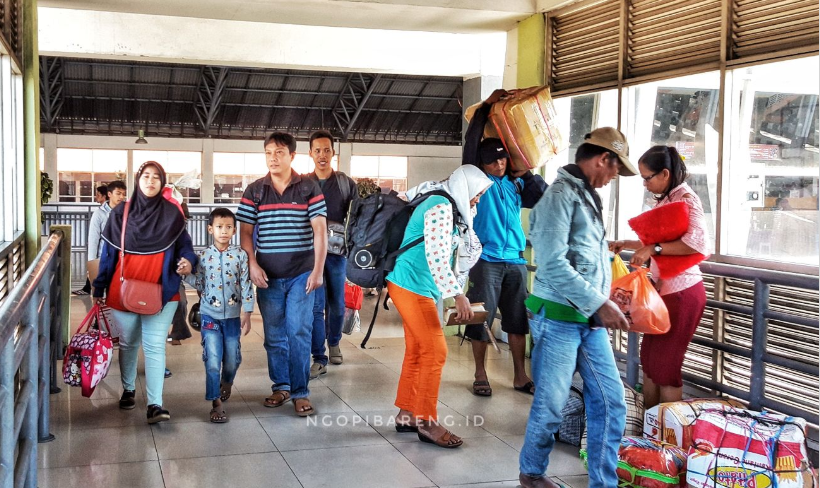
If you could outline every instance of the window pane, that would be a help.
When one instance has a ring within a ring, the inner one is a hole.
[[[687,182],[699,197],[703,205],[710,236],[714,243],[717,193],[718,122],[717,117],[719,78],[718,71],[629,87],[626,91],[625,119],[625,132],[630,148],[630,160],[637,165],[642,154],[655,145],[674,146],[684,158],[689,175]],[[653,207],[656,202],[653,195],[645,190],[642,179],[638,176],[619,178],[619,217],[618,238],[636,239],[637,237],[627,223],[629,219]]]
[[[406,178],[407,174],[407,157],[383,156],[379,156],[379,168],[378,175],[383,178],[385,177],[392,178]]]
[[[730,80],[732,106],[731,110],[730,155],[727,175],[724,253],[794,263],[817,265],[818,247],[818,171],[820,164],[818,149],[818,96],[820,83],[818,56],[733,70]]]
[[[576,150],[584,142],[584,136],[595,128],[607,126],[617,127],[617,89],[603,92],[555,99],[554,102],[558,118],[559,131],[564,137],[568,137],[568,149],[559,153],[548,162],[543,170],[544,179],[550,183],[555,179],[558,169],[574,161]],[[608,230],[612,227],[609,222],[610,216],[614,214],[614,201],[611,197],[612,184],[598,190],[604,203],[604,217]]]
[[[366,177],[373,178],[377,178],[379,174],[379,156],[359,156],[353,155],[351,158],[351,176],[361,178]]]

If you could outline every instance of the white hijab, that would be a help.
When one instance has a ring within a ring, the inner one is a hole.
[[[407,200],[411,201],[415,196],[435,190],[443,190],[450,194],[456,204],[462,223],[472,232],[473,226],[474,209],[470,205],[471,200],[491,186],[492,182],[483,171],[472,164],[459,166],[447,179],[440,181],[430,181],[424,182],[406,192]]]

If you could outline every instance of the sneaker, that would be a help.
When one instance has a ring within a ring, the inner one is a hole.
[[[322,375],[327,373],[327,366],[317,362],[314,362],[310,368],[310,372],[309,379],[315,379]]]
[[[343,356],[339,345],[334,346],[329,346],[329,359],[330,363],[335,365],[339,365],[343,363]]]
[[[125,390],[122,395],[119,401],[119,409],[129,410],[134,409],[136,405],[135,398],[135,391],[131,390]]]
[[[148,406],[147,413],[147,420],[149,424],[153,424],[164,421],[170,420],[170,414],[167,410],[163,409],[160,405],[153,404]]]

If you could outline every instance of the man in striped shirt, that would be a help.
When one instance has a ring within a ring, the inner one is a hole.
[[[251,281],[257,286],[257,298],[262,316],[270,379],[273,383],[271,395],[264,400],[264,406],[278,407],[292,399],[298,416],[312,415],[315,411],[309,400],[308,380],[311,354],[312,313],[315,290],[323,285],[323,271],[327,247],[326,208],[323,194],[317,183],[294,172],[291,168],[296,149],[296,141],[289,133],[275,132],[266,138],[264,145],[267,165],[271,173],[249,185],[244,192],[236,217],[240,222],[240,244],[248,255]],[[254,249],[254,229],[258,225],[258,235]]]

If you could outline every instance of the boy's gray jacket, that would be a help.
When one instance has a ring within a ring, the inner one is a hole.
[[[254,304],[254,296],[252,284],[250,280],[248,258],[246,252],[236,245],[230,245],[224,252],[220,251],[213,245],[198,253],[199,261],[194,273],[184,279],[201,293],[200,304],[200,313],[216,319],[238,318],[242,311],[253,312]]]
[[[582,181],[561,168],[556,178],[530,213],[530,240],[534,249],[537,268],[534,281],[533,294],[546,300],[574,307],[583,316],[590,317],[610,298],[611,266],[603,221],[593,199]]]

